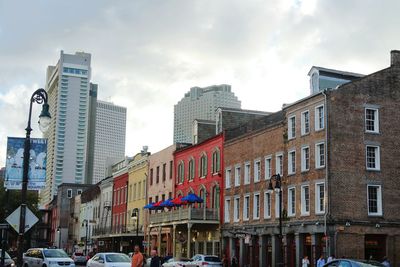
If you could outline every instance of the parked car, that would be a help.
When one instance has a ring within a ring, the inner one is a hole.
[[[166,262],[162,264],[162,267],[197,267],[197,265],[192,262],[191,259],[182,258],[180,259],[175,258],[171,258],[166,261]]]
[[[16,266],[15,262],[11,259],[10,255],[6,252],[5,253],[5,257],[4,264],[5,262],[5,267],[16,267]],[[0,248],[0,257],[2,252],[2,251]]]
[[[30,248],[23,256],[23,267],[49,267],[64,266],[75,267],[75,263],[67,254],[64,250],[60,249],[33,248]]]
[[[92,257],[92,258],[87,261],[87,267],[130,267],[131,265],[131,259],[126,254],[120,253],[115,253],[109,252],[111,253],[98,253]]]
[[[209,267],[221,267],[222,265],[222,263],[219,257],[218,256],[210,255],[196,254],[196,255],[192,257],[192,262],[195,266],[199,266],[206,265]]]
[[[371,260],[360,260],[342,259],[336,259],[338,260],[334,260],[324,265],[324,266],[329,267],[375,267],[379,266],[380,267],[384,267],[384,265],[379,262]]]
[[[84,253],[79,252],[75,252],[72,254],[72,258],[76,265],[81,264],[81,265],[85,265],[89,259],[89,257],[84,255],[82,254]]]

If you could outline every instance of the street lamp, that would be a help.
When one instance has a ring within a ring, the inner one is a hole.
[[[136,220],[136,238],[138,242],[138,238],[139,224],[139,210],[138,208],[134,208],[132,212],[131,218],[134,220]]]
[[[24,143],[23,166],[22,188],[21,191],[21,203],[19,227],[18,244],[18,256],[17,258],[18,266],[22,266],[23,262],[23,247],[26,219],[26,200],[28,181],[29,162],[30,156],[30,150],[31,146],[30,141],[30,135],[32,130],[31,126],[31,122],[32,106],[33,103],[42,104],[42,110],[39,116],[39,127],[42,132],[48,131],[47,130],[50,125],[51,117],[49,112],[48,97],[47,93],[44,89],[40,88],[33,93],[30,100],[30,105],[29,112],[28,121],[26,129],[26,137]]]
[[[283,246],[282,237],[283,239],[282,230],[282,183],[282,179],[279,173],[272,176],[271,177],[269,182],[268,191],[272,193],[275,188],[275,191],[279,192],[279,261],[277,265],[278,266],[283,266],[283,257],[282,244]],[[273,186],[272,181],[273,179],[275,182],[275,186]]]
[[[88,220],[84,219],[86,220],[83,220],[82,224],[82,228],[84,225],[86,230],[85,235],[85,256],[87,256],[87,251],[88,235]]]
[[[59,236],[58,237],[59,241],[58,239],[58,247],[60,250],[61,246],[61,230],[60,225],[57,229],[57,232]]]

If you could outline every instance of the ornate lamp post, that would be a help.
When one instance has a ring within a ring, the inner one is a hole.
[[[42,132],[48,131],[47,130],[50,125],[51,117],[49,112],[48,97],[47,93],[44,89],[40,88],[33,93],[30,100],[30,105],[29,112],[28,121],[26,129],[26,137],[24,143],[23,166],[22,188],[21,193],[21,199],[20,220],[18,240],[18,266],[22,266],[23,260],[23,246],[25,229],[26,215],[26,199],[28,182],[28,178],[29,164],[31,144],[30,143],[30,135],[32,130],[31,125],[31,119],[32,107],[33,103],[42,104],[42,110],[39,116],[39,127]]]
[[[279,262],[278,260],[277,266],[283,266],[283,246],[282,237],[283,239],[282,230],[282,215],[283,217],[282,210],[282,179],[280,175],[281,174],[276,174],[272,176],[271,177],[269,182],[268,191],[271,192],[275,190],[275,191],[279,192]],[[275,185],[274,187],[272,181],[274,180],[275,181]]]

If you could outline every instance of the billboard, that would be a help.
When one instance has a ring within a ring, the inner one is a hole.
[[[47,139],[37,138],[30,138],[31,143],[28,178],[28,190],[39,190],[45,188],[46,176],[47,145]],[[23,167],[24,142],[25,138],[8,137],[7,146],[6,171],[4,184],[7,189],[21,189],[22,185]]]

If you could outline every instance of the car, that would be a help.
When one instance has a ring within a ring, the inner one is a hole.
[[[75,267],[75,263],[67,254],[64,250],[60,249],[35,248],[34,248],[32,248],[27,250],[27,251],[23,256],[23,267],[53,267],[62,266]]]
[[[192,263],[191,259],[182,258],[180,259],[175,258],[171,258],[167,260],[167,261],[162,264],[162,267],[197,267],[197,265],[193,263]]]
[[[4,264],[5,262],[5,267],[16,267],[16,265],[14,261],[15,260],[12,260],[10,256],[6,251],[5,253],[5,257]],[[0,248],[0,258],[1,256],[2,251]]]
[[[222,267],[222,263],[219,257],[214,255],[210,255],[196,254],[196,255],[192,257],[192,262],[195,266],[199,266],[206,265],[209,267]]]
[[[86,266],[89,267],[130,267],[131,265],[131,259],[126,254],[120,253],[108,252],[110,253],[99,253],[95,254],[92,258],[88,260]]]
[[[324,267],[378,267],[384,267],[384,265],[379,262],[371,260],[363,260],[343,259],[336,259],[324,265]]]
[[[83,255],[83,253],[79,252],[75,252],[72,254],[72,258],[77,266],[79,264],[85,265],[87,261],[90,258],[87,256]]]

